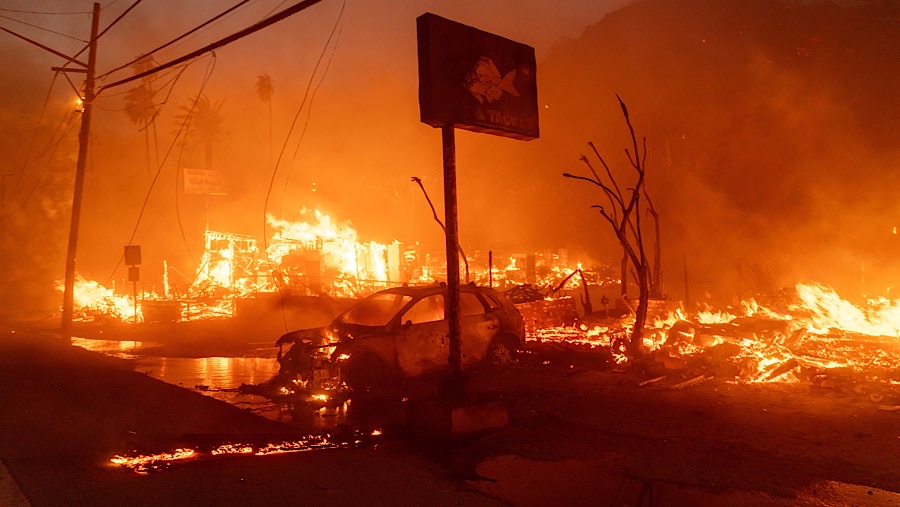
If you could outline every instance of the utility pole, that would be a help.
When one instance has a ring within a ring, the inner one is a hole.
[[[53,67],[56,72],[74,72],[86,74],[81,127],[79,138],[79,151],[76,170],[69,239],[66,257],[66,267],[64,287],[64,297],[60,333],[62,338],[67,341],[71,339],[74,304],[74,283],[80,213],[88,150],[93,102],[97,94],[95,88],[96,55],[100,10],[100,4],[95,2],[93,6],[91,34],[89,45],[89,55],[87,64],[5,28],[0,27],[2,31],[26,41],[83,68]],[[301,0],[293,5],[247,28],[174,60],[127,78],[102,86],[99,91],[121,85],[168,68],[230,43],[283,20],[320,2],[322,0]]]
[[[90,132],[90,127],[94,97],[97,39],[99,26],[100,4],[95,2],[93,6],[93,10],[89,51],[86,73],[82,118],[79,139],[79,149],[76,170],[72,205],[70,230],[66,258],[64,294],[61,328],[61,336],[64,341],[71,341],[72,331],[75,269],[81,205],[84,183]]]

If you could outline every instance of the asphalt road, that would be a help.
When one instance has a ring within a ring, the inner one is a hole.
[[[47,337],[4,332],[0,341],[0,458],[30,505],[518,505],[900,505],[900,412],[883,410],[857,393],[793,384],[742,385],[714,379],[677,389],[687,378],[673,371],[657,382],[642,384],[661,372],[636,368],[617,370],[575,357],[530,358],[523,366],[485,368],[471,375],[472,401],[501,403],[510,422],[501,428],[447,440],[415,439],[404,417],[409,398],[428,395],[432,387],[425,382],[409,387],[403,397],[353,403],[362,412],[354,421],[383,423],[384,435],[352,447],[262,456],[238,455],[189,459],[144,476],[110,462],[111,457],[134,450],[146,455],[200,442],[233,439],[272,440],[296,438],[299,428],[267,419],[191,391],[172,386],[132,370],[130,363],[65,345]]]

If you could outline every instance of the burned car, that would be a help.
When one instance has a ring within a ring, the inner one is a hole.
[[[359,301],[324,327],[294,331],[281,336],[276,343],[279,348],[280,375],[321,385],[325,380],[338,378],[354,390],[377,387],[398,379],[414,377],[448,367],[449,347],[448,322],[445,318],[446,284],[425,286],[392,288],[377,292]],[[461,352],[463,365],[487,361],[503,364],[511,362],[524,345],[524,326],[522,317],[513,304],[493,289],[469,284],[460,287]]]

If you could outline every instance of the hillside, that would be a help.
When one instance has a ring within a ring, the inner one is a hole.
[[[860,2],[844,6],[828,2],[789,2],[774,0],[646,0],[629,5],[588,28],[581,37],[558,44],[540,66],[542,119],[541,174],[578,169],[577,155],[589,152],[585,142],[593,140],[615,168],[628,169],[622,151],[628,146],[624,124],[614,94],[618,93],[628,105],[639,136],[648,137],[648,185],[664,220],[664,249],[669,270],[680,274],[668,287],[679,296],[683,254],[701,290],[758,290],[792,284],[797,278],[817,278],[855,290],[879,292],[899,279],[892,260],[900,250],[896,234],[900,152],[900,43],[900,7],[891,2]],[[572,182],[551,199],[567,216],[567,234],[589,230],[612,240],[612,235],[586,207],[600,198]],[[768,280],[764,285],[745,275],[751,265]]]

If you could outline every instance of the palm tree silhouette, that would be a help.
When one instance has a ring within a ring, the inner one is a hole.
[[[205,95],[200,95],[188,105],[181,105],[177,108],[181,111],[176,116],[176,126],[185,128],[185,144],[201,145],[204,150],[205,169],[213,169],[213,155],[214,147],[223,143],[228,136],[228,132],[224,129],[225,123],[221,110],[224,100],[213,102]]]
[[[150,127],[152,127],[154,141],[158,140],[155,121],[162,107],[154,102],[156,92],[153,88],[153,77],[145,76],[139,85],[128,90],[125,95],[125,112],[131,122],[138,126],[138,130],[144,132],[148,174],[152,174],[153,159],[151,158],[150,139]],[[154,68],[155,63],[152,57],[147,56],[131,65],[135,75]]]
[[[255,87],[260,100],[268,104],[269,126],[269,163],[272,164],[272,97],[274,93],[274,89],[272,79],[266,72],[258,77]]]

